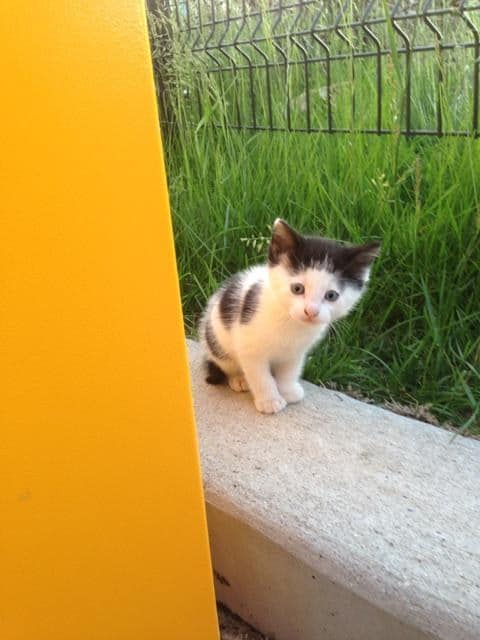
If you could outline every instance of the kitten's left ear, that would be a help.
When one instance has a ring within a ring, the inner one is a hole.
[[[366,244],[352,246],[347,249],[348,255],[346,266],[343,270],[345,276],[354,280],[362,281],[366,278],[368,278],[369,269],[375,258],[379,256],[381,244],[377,240]]]
[[[374,241],[369,243],[352,247],[352,260],[359,266],[370,266],[373,261],[380,255],[380,251],[381,243],[378,241]]]
[[[282,254],[292,254],[299,245],[302,237],[289,225],[283,220],[279,218],[274,221],[272,236],[269,247],[269,253],[268,255],[270,264],[274,265],[279,263]]]

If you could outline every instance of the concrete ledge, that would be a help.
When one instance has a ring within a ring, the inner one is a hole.
[[[257,414],[248,394],[236,394],[226,388],[210,387],[204,383],[198,344],[188,341],[217,594],[220,600],[262,631],[275,634],[276,640],[401,640],[435,638],[446,640],[478,640],[480,636],[480,442],[459,437],[452,441],[450,433],[305,383],[306,400],[273,417]]]

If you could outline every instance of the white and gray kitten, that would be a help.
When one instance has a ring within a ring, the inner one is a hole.
[[[305,394],[299,381],[308,351],[325,336],[331,323],[347,315],[365,291],[372,262],[379,253],[379,242],[373,242],[363,245],[346,246],[332,240],[301,235],[280,218],[274,224],[268,255],[268,263],[250,268],[231,277],[210,299],[200,325],[200,338],[207,357],[207,383],[220,384],[226,381],[234,391],[251,391],[257,410],[264,413],[277,413],[289,403],[299,402]]]

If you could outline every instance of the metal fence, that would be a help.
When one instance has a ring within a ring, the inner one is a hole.
[[[367,1],[273,0],[149,0],[149,6],[154,60],[160,81],[159,90],[164,120],[170,120],[179,108],[192,126],[203,124],[251,130],[326,132],[401,133],[407,135],[479,135],[480,49],[480,3],[428,0],[423,2],[374,0]]]

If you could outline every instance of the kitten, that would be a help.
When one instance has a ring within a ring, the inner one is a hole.
[[[325,336],[331,323],[349,313],[365,291],[372,262],[379,253],[379,242],[355,246],[344,246],[332,240],[301,235],[281,219],[276,219],[268,252],[268,263],[250,268],[231,277],[210,299],[200,325],[200,338],[207,357],[207,383],[220,384],[226,381],[234,391],[251,391],[256,408],[263,413],[278,413],[288,404],[301,401],[305,394],[299,380],[308,351]]]

